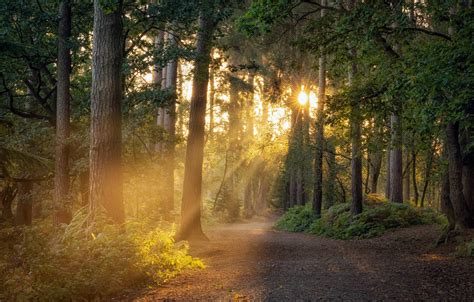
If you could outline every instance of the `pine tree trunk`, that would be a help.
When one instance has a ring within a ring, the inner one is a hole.
[[[93,41],[92,70],[91,119],[90,170],[90,209],[93,216],[103,207],[111,218],[117,223],[123,223],[125,218],[122,192],[123,188],[121,162],[121,111],[122,89],[122,74],[121,70],[123,57],[122,14],[122,1],[115,1],[113,7],[106,8],[111,11],[104,12],[102,0],[94,0],[94,18]]]
[[[323,194],[322,190],[323,176],[323,160],[324,138],[324,109],[326,89],[326,57],[324,53],[322,53],[319,59],[318,92],[318,104],[316,120],[316,140],[315,142],[316,146],[314,164],[314,180],[313,203],[313,212],[317,218],[321,216]],[[321,17],[324,17],[326,13],[324,9],[321,9]],[[321,0],[321,5],[326,5],[328,1],[324,0]]]
[[[327,151],[328,169],[328,173],[326,193],[326,207],[329,208],[335,204],[336,200],[335,196],[336,192],[335,186],[337,175],[335,149],[335,140],[333,136],[327,140],[327,145],[328,153]]]
[[[455,218],[455,229],[462,230],[474,226],[473,220],[468,209],[464,196],[462,180],[462,157],[459,142],[459,123],[449,123],[446,127],[446,142],[448,154],[449,177],[450,191],[450,199],[453,207]]]
[[[166,89],[171,93],[173,97],[169,104],[164,108],[165,112],[164,117],[164,127],[166,131],[166,138],[164,146],[163,159],[164,187],[165,189],[163,193],[163,211],[165,216],[169,216],[174,209],[174,192],[175,184],[174,180],[175,160],[175,148],[176,126],[176,108],[177,86],[177,77],[178,63],[177,59],[174,59],[168,63],[166,70],[167,74],[166,77]],[[177,43],[176,38],[170,33],[168,39],[170,47],[175,47]]]
[[[68,205],[69,197],[69,152],[68,141],[70,133],[70,84],[71,62],[71,56],[68,39],[71,37],[71,11],[70,0],[62,0],[59,5],[58,51],[57,74],[57,91],[56,114],[56,139],[55,162],[54,193],[54,223],[69,223],[72,217],[71,212],[70,205]]]
[[[205,121],[210,58],[214,26],[213,15],[214,14],[213,1],[205,0],[201,5],[201,11],[199,19],[199,29],[197,40],[196,59],[194,73],[189,125],[189,129],[186,152],[181,213],[181,222],[179,231],[177,235],[177,239],[195,240],[205,240],[207,239],[202,230],[201,221],[202,181],[202,171],[204,144]]]
[[[351,119],[351,143],[352,147],[351,152],[351,189],[352,195],[351,212],[354,214],[358,214],[362,213],[363,207],[362,182],[362,161],[361,138],[361,117],[360,113],[359,102],[356,100],[352,106]],[[349,85],[353,85],[353,79],[357,71],[355,63],[352,62],[349,73]],[[351,51],[351,55],[355,60],[355,51]]]
[[[411,186],[410,180],[411,176],[410,169],[411,171],[410,158],[410,154],[408,151],[408,149],[406,149],[405,152],[405,163],[406,171],[404,171],[404,180],[403,191],[404,189],[403,197],[404,195],[403,199],[407,202],[409,202],[411,198],[410,186]]]
[[[153,89],[155,89],[160,92],[164,86],[163,76],[164,70],[158,63],[155,63],[153,69],[152,77]],[[163,108],[164,107],[160,106],[157,108],[156,125],[162,129],[164,128],[164,115]],[[155,37],[154,46],[156,50],[161,49],[164,43],[164,31],[159,31],[157,36]],[[159,141],[155,144],[155,151],[161,155],[163,143],[161,137]]]
[[[418,206],[419,199],[419,195],[417,183],[416,174],[416,166],[417,156],[414,145],[414,141],[413,143],[412,148],[412,171],[411,169],[412,175],[412,180],[413,184],[414,196],[415,205]]]
[[[389,145],[387,146],[386,155],[386,166],[387,164],[386,171],[386,180],[385,193],[385,197],[388,199],[386,200],[390,200],[391,184],[391,178],[390,174],[391,170],[391,146]]]
[[[446,215],[448,222],[449,230],[453,230],[455,227],[455,219],[453,207],[450,198],[450,189],[449,172],[446,168],[442,175],[441,198],[440,205],[442,213]],[[445,160],[447,159],[447,154],[446,145],[443,148],[442,158]]]
[[[400,117],[393,113],[391,117],[391,142],[392,148],[390,156],[390,201],[397,203],[403,203],[403,172],[402,149],[402,131]]]

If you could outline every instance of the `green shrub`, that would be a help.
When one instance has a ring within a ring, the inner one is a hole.
[[[159,284],[173,277],[185,268],[203,268],[203,263],[187,255],[187,245],[175,246],[171,233],[148,228],[143,223],[129,223],[122,228],[104,223],[90,227],[83,227],[84,217],[75,217],[73,223],[65,229],[57,231],[46,223],[41,223],[30,228],[25,228],[21,233],[22,238],[14,247],[15,258],[1,263],[0,290],[0,299],[17,300],[88,300],[112,295],[135,286],[153,283]]]
[[[284,230],[292,232],[302,232],[306,230],[311,224],[314,220],[314,216],[311,208],[309,204],[305,206],[296,206],[291,208],[276,222],[275,226],[277,229]]]
[[[321,235],[338,239],[367,238],[378,236],[382,234],[389,229],[412,226],[413,225],[444,223],[444,218],[433,210],[427,209],[419,209],[403,204],[388,203],[381,201],[376,201],[365,206],[363,213],[356,215],[352,215],[350,211],[350,204],[339,204],[330,208],[324,213],[320,219],[315,219],[309,206],[303,207],[295,207],[287,211],[274,226],[278,229],[294,232],[306,232],[317,235]]]
[[[465,242],[457,246],[455,254],[458,256],[463,257],[474,257],[474,240],[470,240],[472,241]]]

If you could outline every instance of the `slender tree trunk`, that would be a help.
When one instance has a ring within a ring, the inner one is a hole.
[[[411,148],[412,156],[412,171],[411,169],[412,175],[412,180],[413,184],[414,196],[415,205],[418,206],[419,199],[419,195],[417,183],[416,174],[416,166],[417,156],[414,145],[414,141],[413,140],[412,150]]]
[[[159,91],[161,91],[164,85],[163,77],[164,69],[159,63],[155,63],[153,69],[152,78],[153,88]],[[164,117],[163,106],[160,106],[157,108],[156,125],[162,129],[164,128]],[[156,50],[161,49],[164,43],[164,31],[159,31],[157,36],[155,37],[154,46]],[[155,144],[155,151],[161,155],[162,147],[163,143],[161,139]]]
[[[316,148],[314,164],[314,180],[313,203],[313,212],[317,217],[321,216],[322,200],[323,194],[322,190],[323,176],[323,159],[324,137],[324,108],[325,102],[326,80],[326,57],[324,53],[321,53],[319,60],[319,72],[318,79],[319,77],[318,90],[318,104],[316,120]],[[324,17],[326,13],[325,9],[321,9],[321,17]],[[321,0],[321,5],[327,5],[327,0]]]
[[[177,88],[177,80],[178,60],[175,58],[169,62],[166,69],[167,73],[166,78],[166,88],[173,96],[169,104],[165,107],[164,122],[164,127],[166,131],[166,138],[164,146],[163,160],[164,179],[163,177],[165,191],[163,193],[163,210],[165,216],[169,216],[174,209],[174,191],[175,185],[174,181],[175,159],[175,148],[176,126],[176,110]],[[176,38],[170,33],[168,39],[170,47],[175,47],[177,43]]]
[[[326,193],[326,207],[329,208],[335,204],[336,200],[335,195],[336,193],[335,186],[337,175],[335,151],[335,140],[333,136],[327,140],[327,147],[328,175]]]
[[[427,156],[427,161],[425,169],[424,185],[423,186],[420,204],[421,207],[424,207],[424,203],[427,192],[431,177],[430,178],[431,174],[433,159],[433,153],[435,152],[434,147],[431,147],[429,151],[428,149]]]
[[[94,0],[94,18],[93,41],[92,70],[91,119],[90,170],[90,210],[93,215],[97,213],[102,206],[115,223],[123,223],[125,219],[122,191],[123,190],[121,162],[121,110],[122,88],[122,74],[121,70],[123,57],[122,32],[123,27],[122,20],[122,1],[116,1],[111,11],[104,12],[102,0]]]
[[[455,218],[455,228],[461,230],[474,226],[474,224],[465,200],[463,192],[462,175],[462,157],[459,142],[459,124],[450,122],[446,127],[446,142],[448,154],[449,177],[450,191],[450,199],[453,207]]]
[[[208,129],[209,134],[208,135],[211,140],[213,136],[214,126],[214,116],[215,96],[215,79],[214,70],[211,66],[210,70],[209,89],[210,89],[209,96],[209,104],[210,102],[209,109],[209,131]]]
[[[56,130],[55,170],[54,187],[54,219],[55,223],[69,223],[72,217],[71,212],[70,205],[68,205],[69,197],[69,152],[68,141],[70,133],[70,111],[69,107],[70,99],[70,84],[71,62],[71,56],[68,39],[71,37],[71,8],[69,0],[62,0],[59,5],[58,53],[57,74]]]
[[[362,161],[361,138],[361,117],[360,113],[359,102],[355,101],[352,107],[351,120],[351,143],[352,147],[351,156],[351,189],[352,195],[351,212],[354,214],[358,214],[362,213],[363,207],[362,180]],[[350,67],[349,76],[349,85],[354,85],[354,77],[357,71],[355,63],[352,63]],[[351,55],[355,60],[355,51],[351,50]]]
[[[390,174],[391,170],[391,147],[389,144],[387,147],[386,154],[387,158],[386,159],[386,166],[387,164],[386,171],[386,178],[385,197],[389,200],[390,200],[391,186],[391,178]]]
[[[248,98],[246,109],[246,133],[247,149],[252,144],[254,137],[254,118],[253,114],[254,104],[253,100],[254,98],[254,73],[250,71],[248,81],[250,88],[250,92]],[[255,173],[252,173],[247,176],[244,195],[244,215],[248,218],[254,215],[255,211],[253,203],[253,198],[252,189],[254,185],[255,177]],[[254,166],[253,159],[249,164],[249,170],[252,171],[252,167]]]
[[[410,172],[411,168],[410,161],[410,153],[409,153],[407,148],[406,147],[405,154],[405,164],[406,170],[404,173],[404,183],[403,187],[404,193],[403,192],[404,198],[403,198],[406,202],[410,201],[411,197],[410,186],[411,186],[410,179],[411,174]]]
[[[403,203],[403,172],[402,149],[402,131],[400,117],[398,114],[392,113],[391,120],[391,145],[392,145],[390,165],[390,201],[397,203]]]
[[[201,223],[202,179],[202,165],[203,161],[205,121],[210,58],[212,43],[212,38],[215,25],[213,19],[214,12],[213,1],[209,0],[204,0],[201,6],[201,10],[199,18],[199,30],[197,38],[197,43],[195,67],[194,72],[192,97],[191,102],[188,138],[186,152],[181,213],[181,222],[179,231],[177,235],[177,239],[197,240],[205,240],[207,239],[202,230]]]

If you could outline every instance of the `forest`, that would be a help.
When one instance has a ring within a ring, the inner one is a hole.
[[[474,2],[465,0],[1,0],[0,13],[0,301],[197,301],[430,300],[474,300],[474,76]]]

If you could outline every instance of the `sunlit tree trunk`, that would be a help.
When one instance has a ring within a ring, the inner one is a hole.
[[[253,114],[254,106],[254,73],[251,71],[248,78],[248,82],[250,89],[247,102],[247,106],[245,106],[246,116],[246,134],[247,148],[253,143],[254,137],[254,118]],[[255,211],[254,207],[254,203],[252,191],[253,191],[254,183],[256,181],[255,177],[254,177],[256,173],[252,171],[253,164],[253,160],[249,164],[249,168],[252,172],[248,174],[246,181],[244,196],[244,216],[248,218],[249,217],[253,216]]]
[[[450,190],[449,169],[443,169],[442,177],[441,192],[441,197],[440,204],[441,210],[446,216],[448,220],[448,224],[449,230],[453,230],[455,227],[455,219],[453,206],[451,202],[450,195]],[[442,156],[442,160],[445,161],[447,160],[447,152],[446,147],[447,149],[446,143],[443,147]]]
[[[176,109],[177,87],[177,79],[178,61],[176,57],[167,64],[166,73],[166,89],[173,97],[164,109],[164,129],[166,132],[166,137],[163,150],[163,175],[164,187],[165,189],[163,193],[163,211],[165,216],[168,216],[174,210],[174,188],[175,152],[176,120]],[[168,40],[170,47],[175,47],[177,43],[176,37],[169,33]]]
[[[164,88],[163,74],[165,70],[162,67],[159,63],[155,63],[153,69],[152,77],[153,89],[160,91]],[[155,38],[154,44],[155,50],[162,49],[164,42],[164,32],[160,30]],[[156,125],[163,129],[164,123],[164,115],[163,108],[161,105],[157,108]],[[155,144],[155,152],[161,153],[162,149],[162,142],[161,140]]]
[[[212,43],[212,38],[215,24],[213,20],[214,10],[213,0],[204,0],[201,5],[201,10],[199,18],[199,29],[197,37],[197,43],[196,56],[193,81],[193,87],[190,112],[189,129],[186,152],[182,202],[181,211],[181,222],[179,231],[176,239],[203,240],[207,239],[202,230],[201,222],[202,180],[202,171],[204,144],[204,137],[206,108],[210,58]]]
[[[319,77],[318,90],[318,104],[316,120],[316,139],[315,143],[316,145],[314,165],[314,180],[313,203],[313,212],[318,218],[321,214],[323,191],[322,193],[323,173],[323,159],[324,137],[324,108],[325,102],[326,80],[326,56],[322,51],[319,61],[319,72],[318,79]],[[324,17],[326,13],[323,8],[321,11],[321,17]],[[326,5],[327,1],[325,0],[321,0],[321,5]]]
[[[93,216],[103,207],[111,218],[117,223],[123,223],[125,218],[122,192],[121,145],[121,111],[122,89],[122,74],[121,70],[123,57],[122,16],[122,1],[117,1],[105,11],[101,0],[94,0],[93,52],[92,57],[92,74],[90,156],[90,209]]]
[[[71,8],[69,0],[62,0],[59,5],[58,51],[57,74],[57,91],[56,114],[56,139],[55,162],[54,195],[54,219],[55,223],[68,223],[71,219],[71,210],[68,204],[69,196],[69,154],[68,141],[70,133],[70,110],[69,106],[70,100],[70,84],[71,62],[71,56],[68,39],[71,37]]]
[[[213,68],[211,65],[210,69],[209,90],[210,88],[209,97],[209,124],[208,135],[211,140],[213,137],[214,127],[215,121],[214,123],[215,97],[215,73]]]

